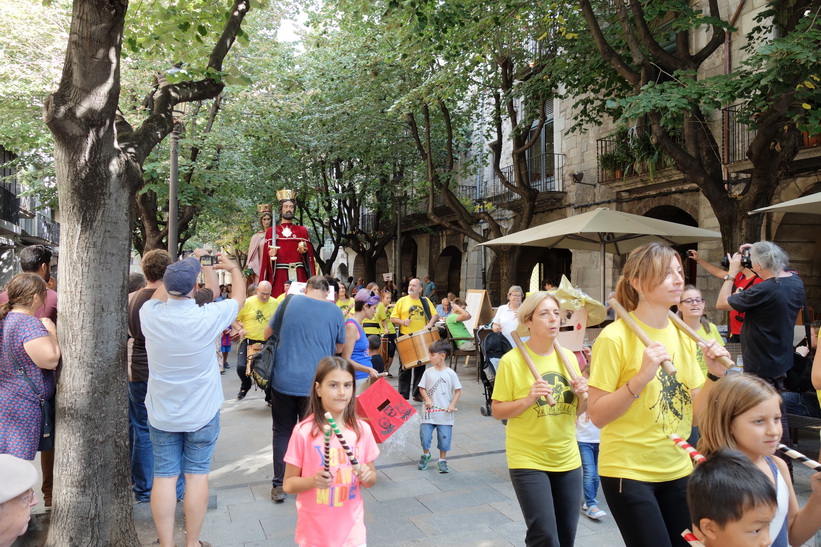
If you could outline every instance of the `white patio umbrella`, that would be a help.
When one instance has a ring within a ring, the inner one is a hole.
[[[775,212],[789,212],[800,213],[821,214],[821,192],[766,207],[760,208],[749,212],[750,215],[758,213]]]
[[[501,246],[510,245],[558,248],[576,250],[599,250],[601,255],[601,299],[605,302],[605,253],[620,255],[651,241],[661,241],[673,245],[720,240],[722,235],[718,232],[603,208],[598,209],[517,232],[480,244],[486,246]]]

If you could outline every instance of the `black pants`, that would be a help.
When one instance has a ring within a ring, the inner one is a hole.
[[[686,499],[687,477],[671,481],[655,483],[608,477],[601,477],[601,486],[612,514],[627,547],[670,547],[674,546],[687,547],[688,543],[681,537],[681,532],[692,526]]]
[[[241,382],[241,386],[240,387],[241,391],[246,392],[250,390],[252,386],[252,380],[250,376],[246,376],[247,352],[247,348],[249,344],[261,343],[264,341],[248,339],[244,339],[240,344],[238,348],[236,372]]]
[[[272,482],[274,486],[282,486],[285,469],[284,458],[294,426],[305,417],[308,398],[283,394],[271,388],[272,401],[273,441],[273,464],[274,474]]]
[[[579,468],[565,472],[552,472],[530,469],[510,469],[509,473],[527,528],[525,542],[527,546],[550,547],[573,547],[575,540],[582,495],[582,468]]]
[[[408,369],[400,366],[398,382],[398,391],[402,397],[409,400],[411,395],[415,396],[419,396],[418,386],[427,365],[418,366]]]

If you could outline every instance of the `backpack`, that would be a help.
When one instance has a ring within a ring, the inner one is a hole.
[[[293,295],[288,295],[283,301],[281,305],[281,309],[277,310],[273,327],[273,333],[265,342],[262,349],[251,357],[251,375],[257,387],[263,390],[267,390],[270,386],[273,378],[275,368],[276,354],[280,340],[280,330],[282,321],[288,304]]]

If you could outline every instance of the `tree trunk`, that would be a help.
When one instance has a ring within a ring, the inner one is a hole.
[[[46,100],[43,117],[54,135],[56,171],[61,212],[61,260],[58,268],[61,281],[59,339],[63,354],[62,372],[57,392],[57,424],[53,507],[47,546],[139,546],[132,520],[127,441],[128,416],[125,371],[126,286],[131,225],[128,211],[140,172],[116,143],[115,116],[119,95],[119,63],[122,31],[127,2],[75,0],[71,33],[62,80],[58,91]],[[97,57],[87,52],[107,52]]]

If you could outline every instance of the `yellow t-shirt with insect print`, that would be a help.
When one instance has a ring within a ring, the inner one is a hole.
[[[506,454],[509,469],[533,469],[556,472],[568,471],[578,468],[581,464],[574,423],[577,413],[578,398],[572,390],[568,377],[555,351],[546,357],[534,353],[528,346],[527,350],[542,378],[551,384],[556,405],[551,408],[542,398],[517,417],[509,419],[506,428]],[[532,373],[518,350],[514,349],[504,355],[498,366],[492,398],[497,401],[507,402],[527,398],[534,380]],[[576,358],[570,350],[563,349],[571,363],[576,363]]]
[[[661,482],[679,479],[691,474],[692,466],[689,456],[668,438],[672,432],[684,439],[689,438],[693,421],[691,390],[703,386],[705,378],[698,365],[695,344],[670,322],[665,329],[654,329],[644,324],[631,313],[631,315],[653,341],[657,341],[666,347],[678,372],[673,376],[667,375],[661,368],[623,415],[602,428],[599,459],[599,474],[606,477],[623,478],[647,482]],[[618,320],[605,328],[594,343],[591,364],[590,386],[608,392],[614,392],[637,374],[640,369],[645,346],[623,321]]]
[[[390,317],[393,318],[398,318],[402,320],[410,319],[411,322],[409,326],[399,326],[400,335],[404,335],[417,332],[425,328],[429,320],[425,314],[422,300],[426,300],[431,314],[435,314],[435,308],[428,298],[422,297],[418,299],[414,299],[409,296],[406,296],[399,299]]]

